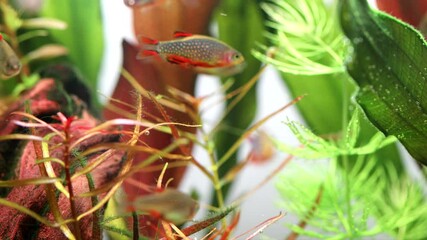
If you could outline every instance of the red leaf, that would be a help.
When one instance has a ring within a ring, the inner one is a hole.
[[[420,24],[427,11],[427,0],[376,0],[379,9],[388,13],[414,26],[414,27],[418,27]]]

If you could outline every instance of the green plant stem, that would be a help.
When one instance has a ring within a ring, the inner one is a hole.
[[[351,201],[351,194],[349,174],[351,170],[350,163],[349,164],[350,159],[349,159],[348,155],[343,155],[342,158],[344,171],[347,171],[344,175],[345,181],[345,198],[347,213],[347,218],[349,222],[349,228],[348,230],[351,237],[352,234],[354,224],[352,216]],[[349,88],[351,87],[349,82],[348,75],[343,75],[347,77],[342,79],[342,90],[343,94],[342,105],[343,109],[342,110],[342,129],[341,131],[344,137],[346,130],[349,123],[348,117],[349,113],[350,101],[350,97]]]
[[[134,211],[132,212],[133,228],[133,232],[132,236],[133,240],[138,240],[139,238],[139,221],[137,213]]]
[[[100,211],[95,211],[93,215],[92,226],[92,237],[94,240],[98,240],[102,239],[102,235],[100,227]],[[89,191],[93,191],[95,189],[95,185],[91,174],[89,172],[85,175],[88,182],[89,190]],[[83,168],[88,165],[84,157],[79,157],[78,154],[75,154],[80,163],[80,166]],[[94,206],[98,204],[98,196],[91,196],[91,200],[92,206]]]
[[[212,179],[218,205],[219,210],[220,209],[223,209],[225,205],[224,204],[224,196],[222,191],[222,187],[220,179],[219,170],[219,163],[215,161],[215,157],[214,154],[213,149],[209,149],[209,155],[212,167]],[[225,227],[225,220],[222,221],[223,227]]]
[[[349,158],[348,159],[347,155],[344,155],[342,160],[343,162],[343,166],[346,172],[346,174],[344,174],[345,188],[345,201],[347,213],[347,217],[349,225],[347,230],[351,237],[353,235],[352,233],[354,225],[353,218],[352,210],[351,205],[351,193],[350,184],[349,173],[350,169]]]

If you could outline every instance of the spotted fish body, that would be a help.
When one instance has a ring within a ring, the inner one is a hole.
[[[180,65],[189,68],[193,68],[196,72],[224,76],[232,75],[242,71],[245,65],[244,58],[241,53],[224,43],[216,39],[201,35],[193,35],[185,33],[177,32],[174,35],[176,39],[171,41],[163,41],[161,42],[142,37],[143,49],[138,57],[142,58],[146,56],[157,55],[161,56],[163,59],[171,63]]]
[[[12,49],[9,45],[4,39],[2,35],[0,33],[0,78],[3,79],[7,79],[12,77],[18,74],[21,68],[21,64],[18,57],[16,55]]]

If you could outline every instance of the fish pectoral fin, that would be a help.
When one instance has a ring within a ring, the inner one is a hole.
[[[187,67],[191,66],[191,60],[187,58],[180,56],[168,56],[167,59],[168,62],[175,64],[181,65]]]
[[[159,55],[157,51],[153,50],[144,49],[140,51],[137,56],[137,59],[143,59],[147,57],[153,56],[157,56]]]
[[[174,38],[182,38],[186,37],[193,36],[193,35],[194,34],[181,31],[175,31],[173,35]]]

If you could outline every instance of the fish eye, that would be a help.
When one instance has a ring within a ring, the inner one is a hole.
[[[237,61],[241,59],[242,59],[242,57],[240,53],[235,53],[234,55],[233,53],[232,60]]]

